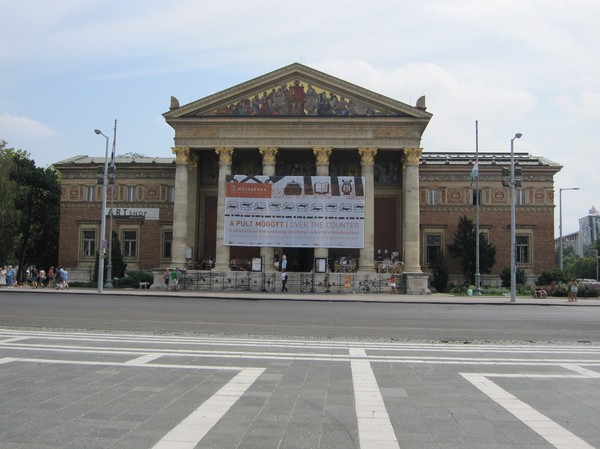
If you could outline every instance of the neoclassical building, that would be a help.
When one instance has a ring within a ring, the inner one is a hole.
[[[452,153],[424,151],[420,140],[431,118],[422,96],[413,107],[305,66],[296,63],[183,106],[172,96],[169,110],[163,117],[174,130],[173,160],[153,158],[118,160],[114,209],[137,211],[133,216],[115,216],[115,229],[126,248],[138,250],[129,253],[129,267],[147,269],[174,266],[221,272],[237,269],[240,261],[262,260],[261,271],[275,271],[275,261],[285,256],[288,272],[314,272],[318,261],[326,261],[328,269],[368,275],[381,269],[381,261],[401,261],[406,293],[427,294],[431,260],[439,253],[446,254],[452,279],[461,280],[460,266],[445,251],[463,214],[475,220],[475,198],[480,197],[481,230],[497,248],[497,264],[487,281],[494,284],[503,268],[510,265],[510,192],[502,184],[502,169],[510,166],[509,153],[484,153],[479,155],[479,189],[476,193],[468,178],[476,158],[473,152]],[[562,167],[546,159],[519,153],[515,158],[524,175],[517,196],[517,220],[518,264],[531,276],[553,266],[554,176]],[[90,239],[99,222],[98,197],[100,187],[95,186],[97,167],[104,160],[79,156],[54,164],[63,174],[63,194],[61,206],[61,263],[79,270],[89,265]]]

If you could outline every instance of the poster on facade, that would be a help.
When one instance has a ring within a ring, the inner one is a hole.
[[[249,246],[323,248],[364,248],[364,239],[365,182],[363,177],[341,176],[337,177],[323,176],[259,176],[229,175],[226,180],[224,230],[224,246]]]

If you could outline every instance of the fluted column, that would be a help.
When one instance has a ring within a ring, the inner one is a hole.
[[[313,152],[316,158],[316,176],[328,176],[329,174],[330,157],[332,152],[332,148],[328,147],[317,147],[313,148]],[[314,258],[323,258],[328,259],[328,248],[315,248],[314,253]]]
[[[373,271],[374,269],[374,184],[374,160],[377,153],[377,148],[370,147],[368,148],[359,148],[358,151],[361,158],[361,174],[365,179],[365,204],[364,227],[364,246],[360,251],[359,271]]]
[[[230,247],[224,245],[224,230],[225,206],[226,176],[231,174],[232,159],[234,150],[234,147],[218,147],[214,149],[219,158],[218,191],[217,216],[216,243],[215,269],[226,270],[230,269]]]
[[[428,274],[423,272],[420,265],[420,220],[419,181],[419,160],[423,150],[422,148],[404,148],[403,162],[404,174],[404,223],[403,244],[405,261],[404,271],[405,285],[407,294],[414,294],[425,295],[431,293],[428,287]]]
[[[268,176],[275,176],[276,160],[276,156],[278,151],[278,147],[260,147],[259,151],[262,156],[263,170],[263,175]],[[261,256],[263,259],[265,266],[265,271],[274,271],[274,259],[275,249],[272,247],[261,247]]]
[[[188,165],[190,161],[190,149],[186,147],[173,147],[172,151],[176,158],[175,193],[173,212],[173,231],[172,264],[177,267],[185,267],[186,263],[186,252],[188,232]]]
[[[419,259],[420,225],[419,186],[419,160],[422,153],[422,148],[404,148],[403,165],[405,170],[404,201],[404,231],[403,235],[404,239],[403,245],[405,258],[404,263],[404,272],[422,272]]]

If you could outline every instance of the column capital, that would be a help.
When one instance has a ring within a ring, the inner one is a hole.
[[[232,164],[232,160],[234,149],[234,147],[216,147],[215,150],[216,153],[219,157],[219,165],[230,165]]]
[[[373,147],[364,147],[358,149],[358,152],[361,158],[361,165],[364,166],[370,166],[374,165],[374,160],[375,156],[377,153],[377,148]]]
[[[276,156],[278,151],[278,147],[260,147],[258,152],[262,155],[263,159],[263,165],[264,165],[271,164],[269,165],[275,164],[276,160]]]
[[[332,152],[332,148],[330,147],[315,147],[314,149],[313,147],[313,152],[316,157],[316,164],[319,165],[329,165],[329,159]]]
[[[420,157],[423,151],[423,148],[413,147],[404,147],[404,153],[402,158],[403,166],[415,165],[418,166]]]
[[[172,147],[172,153],[175,154],[176,158],[176,164],[181,164],[185,165],[189,164],[191,151],[189,147]]]

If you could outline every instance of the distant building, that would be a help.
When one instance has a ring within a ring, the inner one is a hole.
[[[289,271],[311,272],[316,260],[327,260],[331,270],[355,271],[366,274],[381,270],[382,263],[401,262],[407,293],[427,294],[432,260],[439,254],[445,254],[453,282],[462,282],[460,265],[447,253],[462,214],[475,221],[477,197],[480,205],[480,229],[497,249],[496,264],[491,275],[482,277],[484,284],[498,284],[501,271],[510,265],[510,192],[502,183],[502,169],[510,166],[510,153],[479,153],[479,190],[469,181],[476,154],[425,151],[419,143],[431,116],[426,110],[424,97],[413,107],[299,64],[291,65],[183,106],[174,97],[165,118],[175,131],[174,158],[118,159],[113,210],[113,224],[125,253],[128,268],[153,269],[170,266],[204,269],[209,258],[216,270],[229,271],[233,262],[262,258],[270,271],[276,254],[286,254]],[[554,266],[554,176],[562,166],[544,158],[516,152],[515,163],[523,172],[516,199],[517,263],[530,277]],[[91,271],[99,241],[101,187],[95,182],[101,159],[79,156],[54,164],[62,172],[60,263],[75,269]],[[240,200],[233,191],[248,195],[249,201]],[[272,200],[276,193],[282,201]]]

